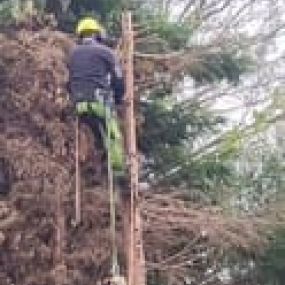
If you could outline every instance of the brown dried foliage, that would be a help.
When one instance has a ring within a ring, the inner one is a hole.
[[[0,204],[0,284],[5,285],[46,285],[55,283],[55,268],[54,251],[55,245],[57,192],[61,191],[63,195],[62,207],[65,215],[66,231],[64,235],[64,258],[67,271],[66,282],[70,284],[90,285],[107,275],[110,268],[109,217],[108,195],[103,186],[96,189],[84,191],[83,204],[83,223],[78,227],[73,227],[74,209],[74,147],[75,121],[71,111],[65,86],[68,75],[66,65],[67,55],[73,43],[68,37],[58,32],[45,30],[37,32],[21,31],[11,36],[0,35],[0,46],[0,121],[1,125],[0,142],[0,156],[6,159],[11,169],[12,189],[8,196],[3,198]],[[184,265],[197,255],[198,248],[214,248],[212,260],[223,250],[238,248],[246,252],[255,252],[264,241],[260,237],[258,224],[251,222],[225,217],[221,210],[213,208],[196,209],[181,199],[174,196],[153,194],[142,195],[142,211],[145,223],[144,228],[145,249],[149,268],[181,274],[185,271]],[[87,135],[83,160],[88,161],[93,145]],[[118,234],[118,246],[120,250],[120,260],[124,265],[122,235]],[[122,209],[118,206],[118,231],[121,232]],[[90,161],[95,164],[101,162],[94,159]]]

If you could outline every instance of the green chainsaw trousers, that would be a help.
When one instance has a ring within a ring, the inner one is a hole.
[[[79,117],[87,115],[91,117],[97,118],[101,123],[101,127],[104,131],[104,134],[102,134],[103,143],[107,152],[109,148],[111,163],[114,171],[121,172],[124,170],[124,148],[123,139],[118,120],[116,115],[112,112],[111,108],[107,106],[103,103],[98,101],[99,102],[80,102],[76,103],[76,113]]]

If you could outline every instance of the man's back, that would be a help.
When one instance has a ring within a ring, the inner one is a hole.
[[[95,41],[91,42],[78,45],[74,50],[71,56],[69,64],[71,89],[84,88],[92,89],[96,88],[109,89],[109,84],[108,75],[111,74],[115,64],[115,58],[112,50],[105,46]]]
[[[113,51],[108,47],[92,39],[84,39],[82,44],[77,45],[70,57],[69,68],[70,75],[69,84],[72,95],[79,94],[93,94],[94,90],[99,88],[100,89],[108,90],[111,88],[114,92],[114,97],[117,104],[121,102],[124,92],[124,82],[121,67]]]

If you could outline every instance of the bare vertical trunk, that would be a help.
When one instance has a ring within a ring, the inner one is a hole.
[[[26,0],[24,3],[24,14],[29,15],[33,15],[33,14],[35,10],[34,0]]]
[[[63,252],[64,244],[65,222],[63,207],[63,194],[61,184],[56,181],[55,180],[56,186],[56,220],[56,229],[55,250],[54,256],[55,266],[55,270],[54,274],[55,278],[55,285],[63,285],[66,278],[66,270],[64,262]]]
[[[285,120],[283,119],[276,123],[276,140],[278,152],[279,160],[283,162],[283,165],[285,165],[284,160],[285,162]],[[279,189],[281,184],[277,183],[275,191],[278,193],[281,189]],[[282,190],[281,192],[283,192]]]
[[[134,285],[146,285],[146,271],[145,258],[143,244],[143,231],[142,220],[141,216],[140,209],[139,207],[136,207],[135,212],[135,227],[134,238],[135,246],[134,251],[135,249],[135,255],[134,260],[135,258],[134,275],[134,281],[135,279]]]
[[[128,170],[131,192],[129,204],[126,201],[126,213],[125,211],[126,230],[129,234],[128,245],[126,251],[128,254],[128,285],[145,285],[145,263],[142,244],[142,228],[139,205],[138,202],[138,166],[136,124],[134,110],[134,33],[132,23],[132,14],[129,12],[123,14],[122,24],[123,32],[124,68],[125,66],[126,82],[126,93],[125,97],[126,111],[125,119],[126,139],[126,147]]]
[[[76,129],[75,133],[76,137],[76,150],[75,155],[76,155],[75,159],[76,163],[76,174],[75,172],[76,178],[76,184],[75,203],[75,221],[76,225],[80,224],[81,222],[81,190],[80,171],[79,151],[80,134],[79,130],[80,122],[79,124],[79,119],[77,116],[76,121]]]
[[[285,120],[280,120],[280,121],[276,123],[276,134],[277,146],[280,152],[280,155],[285,157]]]

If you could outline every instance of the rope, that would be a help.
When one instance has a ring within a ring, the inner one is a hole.
[[[114,178],[113,174],[112,161],[110,149],[111,143],[111,131],[108,122],[110,122],[111,118],[111,103],[107,102],[105,110],[105,123],[107,135],[106,138],[107,160],[108,168],[107,166],[108,176],[108,187],[110,198],[110,226],[111,242],[112,258],[112,262],[111,271],[112,277],[119,276],[120,272],[118,271],[120,271],[118,263],[118,252],[116,240],[116,201],[114,185]]]
[[[75,221],[76,225],[79,225],[81,222],[81,200],[80,173],[79,151],[80,148],[79,143],[79,127],[80,125],[79,118],[80,117],[76,116],[76,193],[75,206],[76,210],[75,215]]]
[[[107,158],[107,165],[108,179],[107,183],[109,193],[110,205],[110,224],[111,244],[112,260],[111,273],[112,277],[118,277],[120,274],[120,269],[118,263],[118,252],[116,238],[116,198],[114,186],[114,178],[112,165],[112,161],[110,149],[111,143],[111,131],[109,122],[111,121],[112,104],[109,100],[105,100],[105,125],[106,129],[104,132],[104,127],[99,123],[99,129],[101,136],[105,140],[106,144]],[[79,119],[77,116],[76,121],[76,224],[79,224],[81,220],[81,199],[79,165]]]

